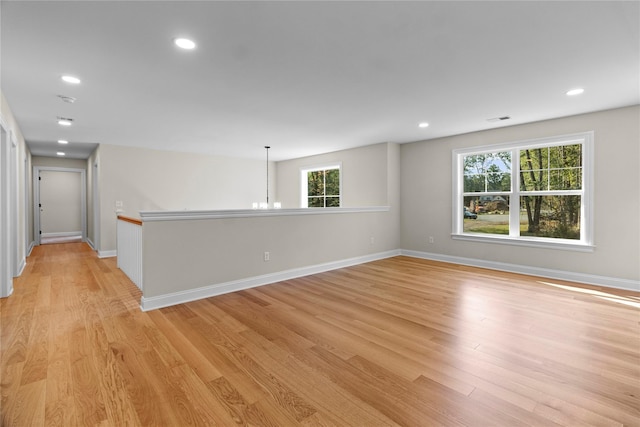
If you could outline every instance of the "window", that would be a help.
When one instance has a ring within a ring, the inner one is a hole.
[[[591,192],[593,132],[579,134],[453,151],[454,173],[453,238],[582,249],[589,249],[592,244],[592,221]]]
[[[321,208],[328,207],[341,207],[341,164],[334,164],[324,166],[301,169],[301,207],[306,208],[317,207]]]

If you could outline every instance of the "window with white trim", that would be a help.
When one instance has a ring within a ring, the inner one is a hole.
[[[592,244],[592,170],[593,132],[458,150],[453,151],[454,172],[453,237],[464,239],[571,248],[589,248]]]
[[[313,167],[301,168],[301,207],[306,208],[341,207],[341,164],[333,164]]]

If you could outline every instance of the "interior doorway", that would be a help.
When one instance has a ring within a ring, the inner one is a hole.
[[[9,134],[5,126],[3,121],[0,116],[0,297],[6,297],[10,296],[13,290],[13,286],[12,261],[14,258],[11,253],[13,246],[11,239],[12,235],[11,218],[11,197],[13,193],[11,189],[11,155],[12,151],[10,146],[11,144]]]
[[[61,168],[36,166],[34,170],[34,233],[36,244],[57,243],[80,241],[86,241],[86,171],[82,169]]]

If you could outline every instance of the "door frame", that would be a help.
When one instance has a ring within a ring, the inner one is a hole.
[[[14,277],[18,277],[21,272],[21,262],[24,258],[18,253],[19,249],[18,240],[19,223],[18,194],[18,148],[17,143],[12,130],[8,134],[10,146],[9,152],[10,156],[9,163],[9,170],[10,176],[9,180],[10,190],[9,199],[10,197],[10,236],[11,240],[10,245],[10,274]]]
[[[101,238],[101,230],[100,193],[99,166],[99,162],[97,159],[91,167],[93,167],[92,172],[92,193],[93,207],[92,205],[93,213],[93,240],[91,241],[93,249],[99,253]]]
[[[13,169],[11,165],[12,143],[10,130],[0,114],[0,134],[4,135],[0,137],[0,298],[9,297],[13,291],[13,286],[12,261],[15,256],[11,254],[13,246],[11,241],[12,229],[12,219],[11,198],[12,194],[11,185],[12,181],[10,171]]]
[[[81,187],[80,191],[81,201],[81,213],[82,235],[82,241],[85,242],[87,237],[87,223],[86,190],[86,170],[77,168],[52,167],[44,166],[33,166],[33,176],[34,196],[33,200],[34,224],[34,237],[35,245],[41,245],[40,226],[40,181],[39,177],[41,171],[51,171],[75,173],[81,173]]]

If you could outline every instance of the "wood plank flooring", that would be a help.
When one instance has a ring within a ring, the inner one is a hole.
[[[99,259],[83,242],[35,247],[22,276],[14,281],[14,295],[0,301],[1,426],[185,426],[189,425],[330,426],[640,426],[640,294],[403,257],[397,257],[145,313],[139,311],[140,292],[116,266],[116,259]]]

